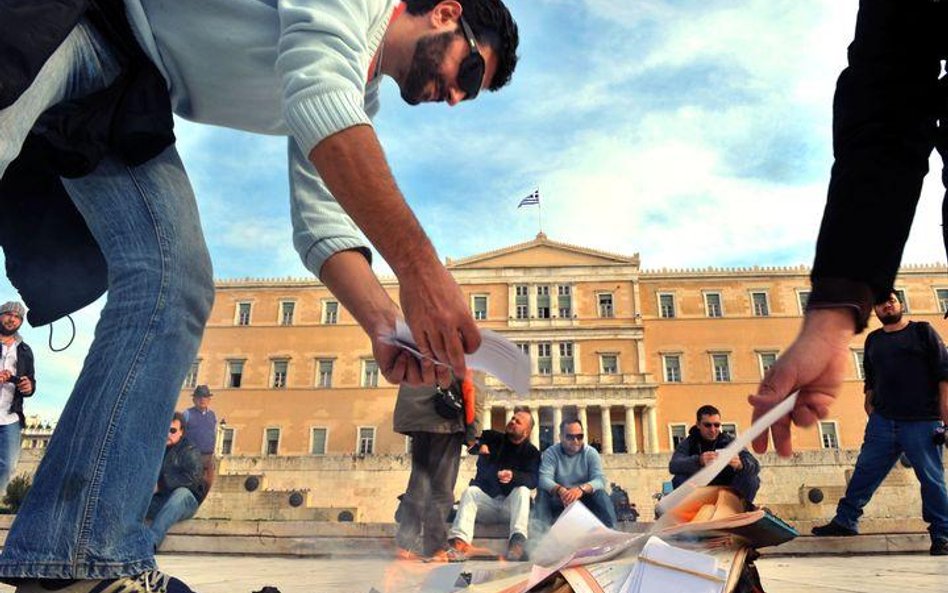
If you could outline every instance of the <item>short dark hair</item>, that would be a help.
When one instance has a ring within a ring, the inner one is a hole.
[[[696,415],[696,422],[700,422],[702,416],[720,415],[720,411],[712,405],[707,404],[702,406],[697,410]]]
[[[491,47],[497,57],[497,69],[487,88],[491,91],[496,91],[509,83],[518,61],[517,50],[519,42],[518,28],[508,9],[501,0],[456,0],[462,7],[462,13],[478,41]],[[424,14],[434,9],[442,0],[407,0],[407,13],[414,15]]]
[[[583,426],[581,420],[577,417],[573,417],[571,418],[566,418],[561,421],[559,428],[561,435],[565,433],[565,429],[567,425],[575,423],[580,425],[581,430]]]
[[[180,426],[180,432],[183,434],[185,431],[185,419],[183,413],[175,411],[173,415],[171,422],[178,421]]]
[[[514,415],[515,414],[523,412],[528,414],[530,418],[530,426],[532,430],[534,424],[533,415],[531,410],[529,406],[520,405],[515,407],[513,411]]]

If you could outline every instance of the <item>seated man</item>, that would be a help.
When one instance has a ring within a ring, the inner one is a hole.
[[[706,465],[713,462],[718,457],[717,450],[726,448],[733,440],[732,436],[721,431],[721,417],[718,409],[710,405],[704,405],[698,409],[696,414],[697,422],[690,430],[687,438],[680,442],[676,448],[669,464],[669,470],[673,475],[672,485],[676,488]],[[744,448],[709,484],[729,486],[737,491],[747,503],[752,504],[760,485],[759,474],[760,468],[759,463],[751,453]]]
[[[457,513],[449,535],[449,544],[464,555],[471,549],[475,522],[478,517],[484,522],[509,522],[509,537],[506,558],[512,561],[526,560],[525,545],[527,541],[530,504],[530,490],[536,488],[540,456],[536,447],[529,442],[529,436],[533,427],[533,417],[526,408],[517,408],[503,433],[486,429],[469,452],[478,454],[476,475],[461,497]]]
[[[175,412],[167,435],[166,448],[156,489],[145,518],[151,521],[150,529],[156,551],[169,529],[174,524],[192,517],[196,512],[205,495],[204,466],[200,451],[183,438],[183,414]]]
[[[539,487],[536,506],[536,516],[540,527],[547,528],[569,504],[579,499],[607,527],[613,528],[616,523],[615,510],[611,499],[604,488],[606,482],[599,453],[590,446],[585,446],[583,428],[579,419],[566,419],[560,425],[560,443],[549,447],[543,452],[539,474]]]

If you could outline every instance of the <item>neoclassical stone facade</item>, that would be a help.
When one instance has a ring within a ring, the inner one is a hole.
[[[694,422],[694,410],[704,402],[721,407],[727,429],[739,432],[751,423],[745,396],[754,391],[763,373],[798,331],[809,287],[806,267],[679,270],[641,270],[639,255],[619,255],[556,242],[541,234],[532,241],[445,263],[463,289],[479,326],[505,335],[530,355],[532,376],[529,396],[518,396],[490,377],[485,378],[483,425],[500,429],[518,405],[529,406],[536,422],[532,440],[543,445],[557,441],[559,421],[568,416],[582,419],[590,441],[600,445],[604,454],[667,453]],[[207,383],[215,394],[212,404],[222,422],[220,446],[223,455],[272,456],[341,455],[398,455],[408,450],[405,437],[392,432],[391,417],[397,390],[382,379],[373,360],[370,343],[352,317],[319,281],[292,279],[218,281],[215,305],[199,353],[182,390],[178,408],[189,407],[191,387]],[[799,450],[858,448],[866,420],[862,410],[861,336],[854,337],[852,364],[832,417],[811,430],[795,430],[794,441]],[[902,269],[897,283],[913,319],[927,320],[945,335],[942,313],[948,305],[948,280],[943,266],[908,266]],[[393,278],[382,278],[382,285],[397,302],[399,286]]]

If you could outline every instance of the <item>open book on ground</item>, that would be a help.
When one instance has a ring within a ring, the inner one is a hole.
[[[707,486],[695,490],[682,502],[670,511],[672,525],[657,532],[662,538],[690,536],[713,536],[725,534],[740,538],[750,545],[756,548],[779,545],[793,539],[799,534],[795,529],[765,509],[745,511],[743,502],[735,492],[725,487]]]

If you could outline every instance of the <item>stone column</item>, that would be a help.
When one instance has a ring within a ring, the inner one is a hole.
[[[587,407],[584,405],[577,405],[577,416],[582,424],[583,428],[587,435],[587,441],[590,440],[589,433],[589,428],[587,416]]]
[[[487,404],[482,412],[481,429],[484,430],[491,429],[492,419],[492,407]]]
[[[506,406],[505,407],[505,426],[510,421],[514,414],[514,410],[513,406],[508,405]]]
[[[646,448],[647,452],[652,453],[656,453],[659,451],[657,426],[657,417],[656,408],[654,405],[646,407],[646,416],[648,428],[648,442]]]
[[[637,447],[637,434],[635,422],[635,410],[634,406],[628,405],[625,411],[625,436],[627,451],[630,454],[638,452]]]
[[[553,408],[553,417],[552,438],[554,445],[560,441],[560,425],[562,421],[562,406],[554,405]]]
[[[532,417],[533,423],[530,436],[530,441],[539,448],[540,425],[539,412],[539,405],[531,407],[530,413]]]
[[[613,452],[612,430],[611,417],[611,411],[608,404],[604,404],[600,407],[601,411],[602,450],[602,454],[612,454]]]

